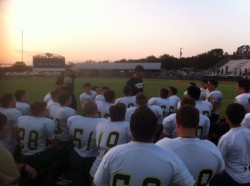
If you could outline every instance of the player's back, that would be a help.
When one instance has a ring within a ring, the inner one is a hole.
[[[212,102],[215,102],[213,101],[217,102],[217,105],[215,109],[216,109],[215,112],[216,113],[218,113],[218,109],[220,108],[223,96],[222,97],[222,92],[218,90],[213,90],[215,91],[210,91],[212,92],[208,93],[207,97],[207,101],[209,101],[212,105]]]
[[[77,114],[75,110],[69,107],[60,107],[55,113],[53,116],[53,120],[55,121],[56,125],[56,138],[61,141],[68,141],[70,140],[69,131],[67,126],[67,122],[68,118]]]
[[[33,155],[37,153],[45,150],[47,143],[48,140],[51,140],[55,138],[55,124],[53,120],[43,117],[23,116],[21,116],[18,120],[18,126],[19,134],[23,148],[23,151],[22,151],[24,155]]]
[[[211,115],[212,107],[211,103],[207,101],[195,101],[195,107],[199,110],[200,114],[202,114],[208,117]]]
[[[96,134],[96,127],[98,123],[102,123],[107,122],[107,120],[103,118],[91,118],[77,115],[75,116],[71,116],[68,120],[67,125],[69,129],[69,133],[73,140],[74,144],[74,150],[82,157],[94,157],[97,155]]]
[[[156,145],[166,148],[170,150],[171,150],[178,155],[187,167],[193,176],[197,182],[199,177],[201,177],[203,182],[199,182],[205,185],[209,182],[214,175],[223,171],[224,169],[224,161],[220,152],[216,146],[211,142],[207,140],[201,140],[197,138],[185,138],[180,137],[173,139],[169,139],[165,138],[157,142]],[[208,180],[209,176],[211,176],[210,180]]]
[[[248,115],[247,113],[241,123],[241,126],[245,127],[250,129],[250,113],[248,113]]]
[[[148,106],[157,105],[155,106],[160,106],[163,112],[163,117],[165,117],[175,112],[176,110],[175,111],[176,106],[175,108],[175,103],[172,99],[166,98],[167,99],[161,98],[154,97],[154,98],[149,99],[148,104]]]
[[[61,105],[57,102],[52,101],[54,102],[50,105],[49,106],[47,109],[48,111],[48,117],[53,119],[53,117],[56,113],[61,107]]]
[[[127,97],[123,97],[116,99],[115,104],[119,103],[123,103],[126,107],[126,108],[135,107],[136,105],[136,96],[125,96]]]
[[[188,186],[193,185],[194,181],[193,180],[182,161],[172,152],[166,149],[159,147],[154,144],[150,143],[143,143],[133,141],[127,144],[120,145],[110,150],[104,158],[102,164],[108,162],[108,170],[104,169],[104,175],[100,175],[97,171],[94,182],[98,185],[106,175],[106,171],[108,171],[110,175],[110,185],[118,185],[119,182],[126,182],[130,185],[135,185],[133,186],[142,185],[169,185],[173,184],[182,185],[186,185]],[[184,183],[183,179],[187,180]]]
[[[20,102],[16,102],[16,109],[20,111],[22,114],[23,115],[30,115],[30,105],[26,103]]]
[[[15,108],[0,108],[0,112],[6,116],[7,118],[7,136],[5,140],[4,139],[4,144],[7,149],[11,152],[13,153],[15,151],[16,145],[17,144],[15,135],[13,129],[17,127],[17,122],[18,118],[23,114],[20,111]]]
[[[103,157],[111,148],[120,144],[128,143],[131,139],[131,133],[128,122],[124,121],[111,122],[109,119],[108,122],[103,123],[99,123],[96,128],[96,142],[98,149],[98,155],[92,167],[90,172],[93,177]]]
[[[173,100],[175,104],[175,108],[177,109],[177,105],[180,101],[180,98],[176,95],[171,95],[173,96],[169,96],[168,98]]]

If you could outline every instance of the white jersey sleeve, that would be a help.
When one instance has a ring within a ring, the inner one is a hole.
[[[126,107],[126,108],[135,107],[136,105],[136,97],[134,96],[126,96],[128,97],[123,97],[116,99],[115,104],[119,103],[123,103]]]
[[[235,101],[233,102],[238,103],[242,105],[243,105],[246,111],[247,114],[249,111],[249,105],[248,100],[250,97],[250,93],[243,93],[241,94],[236,97],[235,96]]]
[[[115,105],[112,103],[108,103],[105,101],[98,101],[96,102],[99,115],[100,118],[107,118],[105,119],[109,118],[110,114],[109,110],[112,105]]]
[[[132,115],[135,111],[137,108],[138,107],[132,107],[128,108],[125,114],[125,121],[130,123],[130,120]]]
[[[84,93],[83,92],[80,96],[80,103],[83,104],[88,101],[93,101],[94,100],[96,96],[96,92],[95,91],[91,91],[91,93],[90,94]]]
[[[177,137],[176,126],[176,113],[175,113],[173,114],[172,114],[168,116],[165,119],[164,117],[163,124],[163,132],[167,137],[171,138],[175,138]]]
[[[245,117],[241,123],[241,126],[245,127],[250,129],[250,113],[249,113],[245,115]]]
[[[196,101],[195,107],[199,110],[200,114],[202,114],[208,117],[209,117],[211,116],[212,106],[210,102],[206,101]]]
[[[201,139],[202,139],[206,136],[208,136],[209,132],[210,125],[210,121],[208,117],[204,115],[200,114],[199,121],[199,125],[196,131],[196,136],[200,138]]]
[[[154,113],[156,115],[157,121],[158,124],[162,124],[163,120],[163,112],[161,108],[161,107],[154,105],[152,106],[148,106]]]
[[[44,98],[44,102],[47,103],[48,103],[49,100],[52,100],[50,92],[48,93],[47,94]]]
[[[211,92],[208,94],[207,100],[213,105],[213,102],[216,102],[217,104],[216,108],[213,108],[212,112],[217,114],[219,113],[219,109],[221,105],[222,99],[223,98],[222,95],[221,91],[217,90],[215,90]]]

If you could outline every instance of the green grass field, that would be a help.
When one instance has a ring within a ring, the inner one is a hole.
[[[29,94],[30,98],[30,102],[36,101],[43,100],[44,96],[51,90],[53,89],[56,79],[57,78],[34,78],[18,77],[13,78],[4,78],[0,79],[0,96],[4,93],[10,92],[14,93],[18,89],[27,90]],[[116,98],[122,96],[122,91],[123,87],[128,79],[122,78],[77,78],[75,81],[75,94],[77,99],[79,100],[79,96],[82,92],[82,85],[86,82],[92,83],[92,86],[96,85],[101,86],[108,86],[116,92]],[[157,79],[145,79],[145,93],[149,98],[157,95],[160,89],[166,87],[171,86],[175,86],[178,90],[178,96],[181,98],[188,84],[191,80],[179,80]],[[224,116],[224,112],[227,104],[232,103],[236,94],[235,88],[236,84],[235,82],[229,82],[223,81],[219,83],[218,89],[222,91],[223,97],[222,105],[220,110],[220,114],[221,118]],[[78,102],[78,112],[81,113],[80,106]],[[195,81],[198,87],[199,83],[200,85],[199,81]]]

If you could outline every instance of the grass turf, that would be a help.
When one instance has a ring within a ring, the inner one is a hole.
[[[4,93],[13,93],[19,89],[26,90],[28,93],[30,98],[30,102],[38,101],[43,100],[44,96],[51,90],[52,90],[55,84],[56,78],[51,78],[37,77],[33,78],[21,77],[17,77],[13,78],[0,78],[0,96]],[[91,83],[93,87],[94,86],[107,86],[114,90],[117,98],[122,96],[122,91],[123,87],[128,79],[129,78],[80,78],[80,77],[75,80],[75,94],[77,99],[78,109],[78,113],[81,113],[81,108],[79,102],[79,96],[83,90],[82,85],[87,82]],[[199,86],[201,82],[190,80],[180,80],[158,79],[144,79],[145,86],[144,91],[146,95],[150,98],[158,95],[160,89],[165,87],[172,86],[176,87],[178,90],[178,96],[181,98],[189,82],[195,82]],[[222,91],[223,97],[222,104],[220,110],[220,118],[224,117],[225,108],[228,104],[233,102],[236,95],[235,87],[237,83],[233,82],[221,81],[219,84],[218,89]]]

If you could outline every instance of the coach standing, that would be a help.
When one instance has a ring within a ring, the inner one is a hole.
[[[144,84],[143,80],[144,74],[145,71],[143,66],[141,65],[137,65],[135,68],[133,76],[127,81],[127,85],[131,87],[132,91],[132,96],[133,96],[140,92],[143,92]]]

